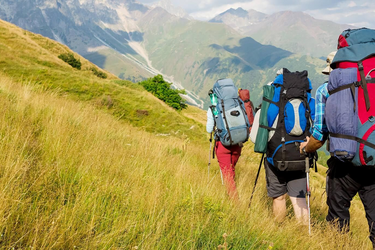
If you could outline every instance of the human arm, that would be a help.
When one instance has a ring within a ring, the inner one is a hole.
[[[312,136],[310,137],[306,137],[306,142],[301,143],[300,146],[300,153],[302,154],[306,152],[307,153],[312,153],[314,152],[324,145],[325,141],[321,141],[316,139]],[[305,152],[303,152],[303,148],[305,148]]]
[[[315,113],[314,124],[311,131],[311,136],[306,138],[306,142],[300,143],[300,152],[303,153],[303,147],[306,153],[310,153],[314,152],[318,149],[323,146],[328,136],[328,130],[325,121],[325,111],[326,101],[329,95],[327,88],[327,82],[318,88],[316,92],[315,105]]]

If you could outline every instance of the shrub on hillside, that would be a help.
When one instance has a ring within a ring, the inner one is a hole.
[[[184,102],[183,98],[179,95],[182,94],[186,94],[185,90],[179,90],[170,88],[172,84],[165,81],[161,75],[157,75],[157,76],[148,79],[139,83],[141,85],[149,92],[150,92],[158,98],[173,108],[177,110],[181,110],[185,108],[187,108],[187,106]]]
[[[72,53],[63,53],[65,54],[61,54],[57,57],[60,59],[72,66],[72,67],[80,70],[81,68],[81,63],[79,59],[76,59]]]
[[[106,79],[107,78],[107,74],[101,71],[100,71],[94,67],[91,67],[90,69],[94,74],[95,75],[100,78]]]

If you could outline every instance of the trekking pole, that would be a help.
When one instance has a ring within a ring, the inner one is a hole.
[[[221,177],[222,185],[224,185],[223,177],[222,170],[220,168],[220,173]]]
[[[211,161],[211,157],[212,141],[212,133],[211,131],[210,140],[210,148],[209,155],[208,170],[208,180],[209,182],[210,167]],[[224,185],[224,182],[222,172],[220,168],[220,173],[221,177],[222,185]],[[215,155],[214,152],[216,151],[213,151],[213,157],[212,156],[213,160],[215,156],[214,155]]]
[[[307,197],[308,213],[309,219],[308,217],[309,234],[310,236],[311,234],[311,224],[310,207],[310,197],[311,195],[309,183],[309,177],[310,169],[309,160],[309,156],[307,155],[305,159],[306,169],[306,191]]]
[[[260,173],[260,168],[261,170],[262,163],[264,159],[264,154],[263,152],[262,156],[258,170],[254,185],[252,193],[250,199],[249,206],[248,206],[250,210],[250,208],[252,200],[255,190],[258,178]]]
[[[211,157],[212,142],[212,133],[211,131],[209,142],[210,140],[210,147],[209,154],[208,169],[208,183],[210,179],[209,174],[210,176],[210,171]]]

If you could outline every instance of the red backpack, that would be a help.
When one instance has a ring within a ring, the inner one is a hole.
[[[246,113],[247,114],[250,125],[250,131],[251,131],[254,120],[254,109],[253,104],[250,100],[250,95],[249,90],[245,89],[239,89],[238,93],[241,100],[244,102]]]
[[[353,140],[358,143],[356,154],[352,161],[357,166],[362,165],[375,166],[375,78],[375,30],[364,28],[359,29],[352,29],[346,30],[339,36],[337,52],[332,62],[331,66],[333,69],[338,68],[357,68],[357,82],[352,83],[341,87],[335,90],[332,94],[342,90],[350,88],[354,96],[356,113],[358,112],[359,123],[357,136],[350,136],[339,134],[334,134],[330,133],[330,136],[346,139]]]

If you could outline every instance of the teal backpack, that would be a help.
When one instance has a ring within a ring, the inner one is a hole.
[[[210,107],[213,113],[216,128],[215,133],[215,138],[221,142],[224,146],[241,145],[248,140],[250,131],[250,125],[243,101],[238,97],[238,90],[231,79],[219,79],[214,85],[212,91],[209,92],[212,104]]]

